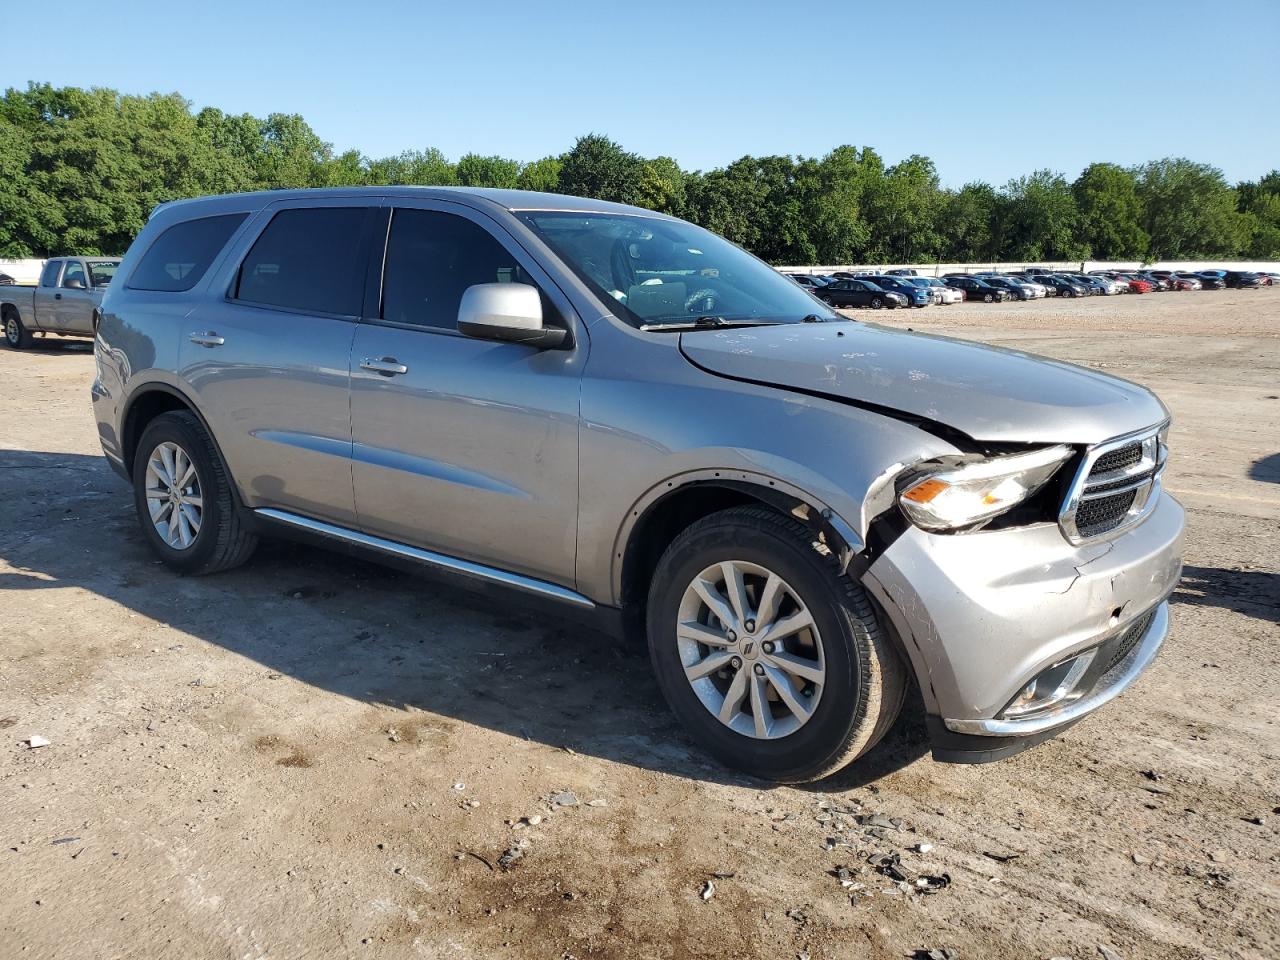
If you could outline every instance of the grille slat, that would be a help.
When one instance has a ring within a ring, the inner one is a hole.
[[[1161,425],[1139,436],[1100,445],[1085,453],[1085,461],[1063,505],[1060,523],[1069,540],[1078,543],[1111,533],[1141,519],[1164,464],[1158,436]]]

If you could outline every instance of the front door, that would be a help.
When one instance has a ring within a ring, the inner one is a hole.
[[[425,201],[392,210],[380,294],[371,298],[353,345],[351,406],[356,507],[362,529],[368,534],[572,587],[575,582],[579,382],[586,355],[585,333],[572,319],[572,308],[543,272],[494,221],[458,204]],[[567,325],[573,336],[567,349],[541,350],[518,344],[471,339],[458,333],[456,320],[462,292],[472,284],[496,282],[529,283],[541,289],[546,323]]]
[[[95,304],[89,285],[89,278],[82,261],[68,260],[63,271],[59,287],[55,295],[53,331],[71,333],[90,332],[92,328],[92,315]]]

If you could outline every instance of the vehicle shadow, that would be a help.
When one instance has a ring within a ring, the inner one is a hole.
[[[289,675],[324,691],[371,704],[466,722],[549,746],[688,778],[767,789],[770,785],[719,767],[686,738],[653,682],[645,647],[529,606],[516,595],[473,592],[343,554],[285,541],[265,541],[247,565],[209,578],[184,578],[165,569],[152,555],[139,530],[128,489],[99,456],[0,450],[0,476],[34,489],[70,491],[57,499],[0,498],[0,577],[0,594],[78,586],[115,602],[127,610],[258,662],[269,672]],[[839,779],[818,789],[845,789],[887,775],[927,753],[927,745],[904,719],[877,749]]]
[[[1280,624],[1280,574],[1266,571],[1234,570],[1214,567],[1184,566],[1182,579],[1171,599],[1176,602],[1197,606],[1213,606],[1231,610],[1253,618]]]
[[[1280,483],[1280,453],[1276,453],[1253,462],[1249,470],[1249,478],[1263,482]]]

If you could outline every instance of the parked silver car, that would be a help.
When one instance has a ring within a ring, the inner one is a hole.
[[[829,774],[871,749],[892,723],[914,678],[939,760],[990,761],[1055,733],[1121,693],[1152,661],[1168,630],[1167,598],[1179,578],[1184,511],[1161,487],[1170,415],[1148,390],[1095,371],[1008,351],[844,320],[775,270],[704,229],[649,211],[590,200],[502,190],[395,187],[263,193],[184,201],[160,207],[132,246],[102,306],[92,398],[104,452],[131,485],[144,537],[170,568],[193,575],[241,564],[267,532],[313,538],[547,599],[617,628],[643,627],[660,688],[691,736],[722,761],[762,777],[801,782]]]
[[[68,337],[92,337],[98,308],[120,262],[119,258],[83,257],[58,257],[45,263],[37,286],[5,285],[0,297],[0,322],[3,326],[5,341],[12,349],[23,349],[31,344],[33,335]]]

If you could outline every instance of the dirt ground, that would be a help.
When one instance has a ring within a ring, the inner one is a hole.
[[[899,958],[945,947],[970,958],[1268,958],[1280,954],[1280,288],[899,311],[874,320],[1007,345],[1098,367],[1155,387],[1176,414],[1168,486],[1190,509],[1185,581],[1173,599],[1173,633],[1154,669],[1124,697],[1055,740],[995,766],[945,766],[929,760],[919,724],[905,719],[873,755],[834,782],[803,790],[750,782],[710,763],[689,745],[660,701],[643,651],[504,599],[479,596],[347,558],[285,544],[265,545],[247,567],[207,579],[182,579],[159,567],[138,535],[129,491],[102,460],[88,403],[93,361],[85,345],[0,353],[0,956],[7,958],[213,957],[634,958]],[[951,879],[931,895],[903,892],[867,858],[896,852],[907,871]],[[498,860],[511,847],[521,856],[505,871]],[[38,750],[21,745],[32,734],[52,741]],[[558,792],[572,791],[577,805],[553,804]]]

